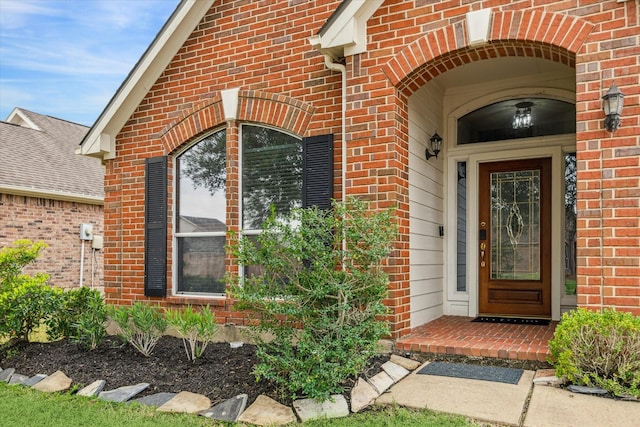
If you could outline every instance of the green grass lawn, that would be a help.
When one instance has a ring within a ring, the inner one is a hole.
[[[159,413],[148,407],[135,404],[119,404],[75,396],[68,393],[47,394],[18,386],[9,386],[0,382],[0,418],[2,425],[18,427],[51,426],[77,427],[96,426],[104,427],[133,426],[139,427],[150,426],[156,427],[171,426],[192,427],[209,426],[229,426],[225,423],[214,423],[209,419],[193,415]],[[386,408],[350,416],[346,418],[308,422],[303,425],[311,427],[333,426],[338,427],[360,427],[364,425],[375,427],[423,427],[434,426],[455,427],[479,426],[463,417],[439,414],[427,411],[417,411],[401,408]]]

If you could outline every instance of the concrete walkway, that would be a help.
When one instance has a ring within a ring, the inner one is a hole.
[[[419,368],[378,398],[376,403],[386,405],[395,404],[408,407],[462,415],[481,421],[505,425],[532,427],[574,426],[587,427],[640,427],[640,402],[624,401],[569,392],[565,389],[542,385],[533,385],[534,371],[524,371],[517,385],[495,382],[418,374]]]

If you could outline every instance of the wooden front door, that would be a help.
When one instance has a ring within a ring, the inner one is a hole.
[[[551,318],[551,228],[551,159],[545,158],[479,164],[479,240],[478,244],[479,298],[479,313],[486,315],[517,316]]]

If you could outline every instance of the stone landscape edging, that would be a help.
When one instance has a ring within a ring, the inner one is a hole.
[[[260,395],[250,406],[246,408],[247,394],[235,396],[213,406],[206,396],[185,391],[178,393],[158,393],[138,399],[132,399],[150,386],[147,382],[121,387],[103,392],[106,381],[98,379],[76,392],[78,396],[93,397],[106,401],[119,402],[137,402],[144,405],[155,406],[159,412],[176,412],[197,414],[216,420],[230,422],[244,422],[262,426],[271,425],[283,425],[298,421],[303,422],[316,419],[345,417],[352,413],[356,413],[374,404],[379,396],[420,366],[420,362],[397,355],[391,355],[391,359],[382,365],[382,371],[370,379],[358,377],[356,386],[352,388],[350,397],[351,408],[343,395],[333,395],[323,403],[312,399],[298,399],[293,402],[292,407],[286,406],[264,395]],[[40,374],[30,377],[16,373],[14,368],[0,369],[0,380],[9,384],[27,386],[45,392],[64,392],[70,389],[73,381],[61,371],[48,375]],[[195,401],[201,402],[196,406]]]
[[[350,394],[350,408],[343,395],[333,395],[331,399],[324,402],[318,402],[311,399],[301,399],[293,402],[292,407],[284,405],[262,394],[246,409],[247,394],[240,394],[208,408],[211,402],[206,396],[187,392],[175,393],[159,393],[132,400],[138,394],[149,386],[147,382],[103,392],[105,380],[97,380],[75,393],[81,396],[95,397],[105,400],[125,402],[136,402],[158,409],[165,405],[166,412],[180,412],[197,414],[216,420],[230,422],[240,422],[264,426],[280,425],[322,418],[336,418],[359,412],[377,402],[379,397],[393,385],[423,366],[420,362],[393,354],[382,366],[382,371],[368,380],[359,376]],[[5,382],[11,385],[22,385],[48,392],[68,391],[73,382],[60,370],[49,376],[41,374],[30,377],[16,373],[14,368],[0,369],[0,382]],[[531,386],[561,388],[566,385],[566,379],[556,377],[554,369],[541,369],[534,374]],[[569,392],[593,395],[602,395],[602,390],[586,387],[572,387]],[[175,405],[175,401],[171,403],[180,394],[185,406]],[[200,406],[193,405],[193,400],[201,400]],[[622,398],[622,400],[632,400],[638,402],[637,398]]]

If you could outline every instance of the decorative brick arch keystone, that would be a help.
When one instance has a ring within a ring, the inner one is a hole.
[[[278,94],[248,90],[240,90],[238,98],[238,121],[260,123],[276,127],[287,131],[295,135],[304,135],[314,113],[314,108],[310,105],[294,98]],[[165,128],[159,136],[166,154],[171,153],[186,141],[190,140],[205,131],[220,125],[225,122],[221,96],[218,94],[213,97],[202,101],[184,112],[177,120]]]
[[[489,27],[487,43],[473,45],[469,45],[465,20],[432,31],[408,45],[382,67],[384,73],[393,85],[407,97],[428,81],[445,72],[458,66],[479,60],[507,56],[519,56],[549,59],[575,68],[575,58],[594,26],[586,21],[569,15],[533,10],[535,11],[516,11],[494,12]]]

